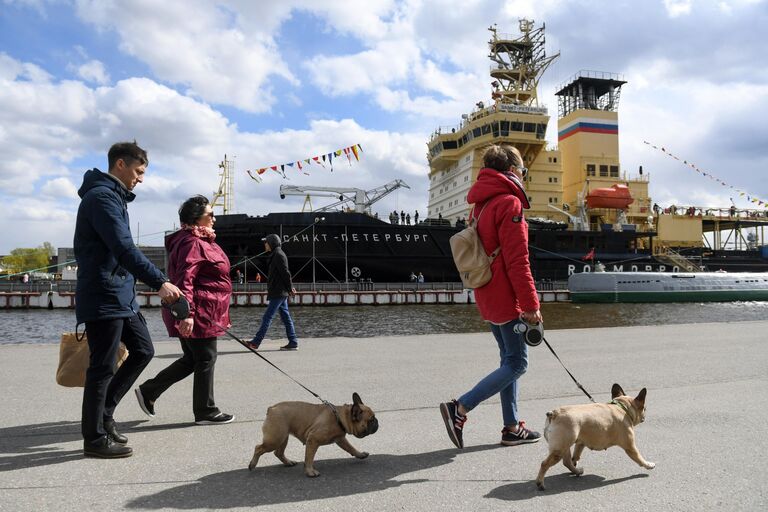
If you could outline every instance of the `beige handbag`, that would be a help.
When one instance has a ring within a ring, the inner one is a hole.
[[[67,387],[83,387],[85,383],[85,377],[86,371],[89,365],[89,358],[90,354],[86,335],[84,332],[79,339],[77,334],[73,332],[67,332],[62,334],[60,343],[59,362],[56,374],[56,381],[59,385]],[[116,367],[117,369],[123,363],[128,356],[128,351],[122,341],[119,346]]]

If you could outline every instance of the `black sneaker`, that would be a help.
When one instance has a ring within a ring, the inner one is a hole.
[[[107,436],[94,443],[84,442],[84,456],[89,457],[109,459],[131,457],[133,452],[131,447],[115,443]]]
[[[142,393],[140,386],[135,389],[135,393],[140,407],[144,413],[151,417],[155,416],[154,406],[154,402],[146,399]]]
[[[534,443],[539,441],[541,437],[540,433],[526,429],[524,421],[520,421],[516,431],[511,430],[506,427],[502,430],[502,435],[501,444],[507,446],[513,446],[521,444]]]
[[[128,438],[117,431],[115,421],[105,421],[103,425],[108,437],[115,443],[122,445],[126,445],[128,442]]]
[[[442,403],[440,405],[440,409],[449,437],[457,448],[463,448],[463,426],[467,419],[466,415],[462,416],[458,411],[458,403],[455,399],[450,402]]]
[[[196,425],[205,425],[224,424],[231,423],[235,419],[234,415],[223,413],[221,412],[217,414],[208,418],[197,420],[195,422]]]
[[[289,343],[285,345],[280,347],[280,350],[287,351],[293,351],[298,350],[298,345],[296,344]]]

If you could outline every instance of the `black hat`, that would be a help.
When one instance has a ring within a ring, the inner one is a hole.
[[[163,307],[167,308],[170,312],[174,319],[179,320],[184,320],[189,317],[190,310],[189,303],[186,298],[182,295],[177,301],[172,304],[163,304]]]
[[[270,234],[261,240],[269,244],[271,248],[275,248],[280,246],[281,245],[281,241],[279,235],[275,234]]]

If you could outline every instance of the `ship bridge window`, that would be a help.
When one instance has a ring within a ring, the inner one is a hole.
[[[479,127],[472,129],[472,136],[475,137],[480,137],[481,135],[481,128]]]
[[[446,149],[457,149],[457,141],[455,140],[447,140],[442,142],[443,148]]]
[[[523,124],[522,122],[514,121],[511,124],[511,130],[514,131],[523,131]]]
[[[499,123],[492,123],[491,125],[493,137],[498,137],[500,132],[499,131]]]
[[[482,127],[482,134],[485,135],[491,133],[491,126],[488,124],[484,124]]]
[[[618,177],[619,175],[619,167],[616,165],[611,165],[610,168],[610,176],[613,177]]]
[[[587,176],[595,176],[595,172],[596,166],[593,164],[587,164]]]
[[[606,165],[600,165],[599,168],[600,176],[603,177],[607,177],[608,175],[608,166]]]
[[[509,121],[501,121],[500,124],[501,135],[504,136],[508,136],[509,134],[509,128],[510,124]]]
[[[537,138],[541,139],[545,137],[546,129],[546,124],[538,123],[536,127]]]
[[[524,123],[523,131],[529,133],[535,133],[536,129],[536,125],[533,123]]]

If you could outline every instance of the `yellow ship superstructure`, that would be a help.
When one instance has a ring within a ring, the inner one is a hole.
[[[461,124],[454,127],[442,127],[435,131],[428,144],[428,158],[430,166],[430,178],[428,216],[433,219],[442,218],[452,222],[468,215],[467,193],[482,166],[483,154],[490,144],[511,144],[519,149],[530,172],[527,185],[532,207],[529,216],[561,217],[558,213],[548,208],[548,204],[560,205],[562,201],[562,174],[559,150],[546,147],[546,130],[550,119],[547,108],[539,103],[537,93],[538,82],[543,72],[559,54],[547,57],[544,50],[544,26],[536,29],[530,20],[520,20],[521,36],[514,38],[508,35],[498,33],[495,27],[491,27],[490,58],[493,62],[490,70],[492,91],[492,100],[487,104],[478,101],[475,110],[462,116]]]
[[[647,176],[631,177],[620,170],[618,135],[618,106],[621,86],[625,83],[618,75],[598,72],[581,72],[559,89],[558,147],[548,147],[546,133],[550,118],[547,107],[539,103],[537,87],[544,70],[560,55],[547,56],[544,47],[544,26],[535,29],[532,21],[520,20],[520,36],[516,37],[498,33],[495,27],[491,27],[490,49],[492,98],[488,105],[479,101],[474,111],[463,115],[460,126],[437,129],[428,144],[428,158],[430,166],[429,217],[446,219],[452,222],[468,215],[467,193],[482,166],[482,155],[490,144],[511,144],[519,149],[529,170],[526,187],[531,206],[528,216],[561,221],[573,220],[569,215],[577,215],[590,191],[620,183],[628,186],[635,200],[621,218],[617,210],[592,210],[587,221],[593,227],[604,224],[619,225],[635,224],[649,229],[650,205]]]

